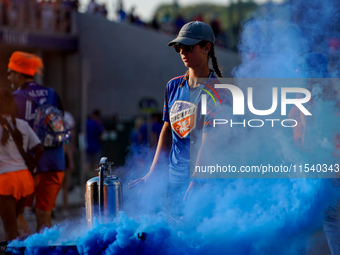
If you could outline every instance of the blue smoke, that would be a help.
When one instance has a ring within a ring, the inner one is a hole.
[[[284,78],[307,77],[319,78],[313,75],[308,68],[299,73],[295,72],[305,63],[306,59],[310,53],[317,53],[322,54],[330,60],[329,72],[334,76],[338,74],[339,54],[339,48],[330,46],[332,41],[338,41],[340,38],[340,32],[336,24],[339,24],[339,11],[340,7],[338,2],[334,0],[319,1],[315,0],[310,1],[304,0],[297,1],[288,1],[281,5],[267,4],[254,13],[244,25],[239,44],[240,56],[242,64],[237,68],[233,72],[234,77],[240,78],[251,77],[275,77]]]
[[[174,220],[169,217],[166,201],[167,173],[168,169],[166,157],[163,165],[159,170],[160,174],[147,182],[141,189],[128,190],[126,186],[129,180],[143,176],[149,170],[154,152],[142,149],[138,155],[133,155],[125,166],[116,173],[128,173],[124,178],[124,211],[114,221],[107,223],[95,223],[92,229],[87,228],[84,217],[76,222],[66,222],[29,237],[23,241],[12,241],[10,247],[26,247],[26,254],[39,254],[46,249],[38,246],[59,245],[77,245],[77,253],[84,254],[255,254],[304,254],[309,252],[315,241],[314,232],[322,229],[325,213],[331,204],[335,203],[339,192],[332,179],[285,178],[267,179],[210,179],[203,182],[194,189],[191,197],[184,205],[182,218]],[[329,47],[329,38],[340,38],[336,25],[339,20],[339,4],[332,0],[318,1],[299,0],[279,5],[270,4],[263,6],[244,24],[239,46],[241,64],[232,72],[235,78],[296,78],[313,77],[317,78],[336,77],[339,68],[337,55]],[[333,139],[340,125],[339,118],[335,117],[335,99],[328,96],[333,94],[330,86],[316,85],[311,89],[314,100],[313,116],[314,120],[306,132],[306,146],[301,150],[293,145],[291,130],[265,128],[250,132],[248,129],[243,131],[227,129],[223,131],[228,139],[228,148],[215,155],[224,164],[231,160],[236,164],[260,164],[267,160],[274,164],[288,163],[303,164],[316,159],[328,164],[336,163],[336,158],[332,154],[334,150]],[[57,254],[61,251],[52,250],[46,253]],[[266,86],[258,87],[261,92],[266,90]],[[63,253],[75,254],[70,250]]]
[[[144,215],[134,219],[122,212],[112,223],[102,224],[96,223],[92,230],[84,226],[85,222],[78,224],[67,222],[30,237],[23,242],[15,241],[10,245],[15,247],[26,246],[26,254],[40,254],[47,251],[46,245],[77,245],[78,254],[208,254],[212,253],[221,254],[298,254],[306,251],[307,240],[315,229],[319,227],[323,216],[321,212],[328,202],[323,198],[333,190],[325,190],[328,185],[316,179],[309,179],[295,180],[281,179],[263,180],[232,179],[230,180],[217,180],[213,185],[205,184],[198,189],[195,196],[186,205],[185,214],[182,220],[175,224],[170,222],[164,213]],[[71,249],[62,252],[66,254],[75,254]],[[57,249],[48,254],[60,254]],[[145,240],[141,239],[143,232]]]

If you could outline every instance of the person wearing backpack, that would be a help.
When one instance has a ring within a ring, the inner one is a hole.
[[[37,123],[39,124],[41,120],[37,121],[38,111],[43,106],[48,105],[56,114],[59,109],[63,114],[63,109],[60,98],[56,92],[50,88],[41,85],[34,81],[34,75],[37,73],[42,74],[43,64],[41,58],[33,54],[19,51],[15,51],[10,57],[8,67],[8,79],[11,83],[11,87],[15,90],[13,93],[18,109],[18,117],[27,121],[33,129]],[[35,187],[35,194],[36,201],[35,208],[37,223],[37,229],[38,231],[45,227],[51,227],[51,216],[59,190],[62,186],[65,168],[65,159],[62,141],[58,143],[53,143],[53,136],[52,142],[47,143],[43,140],[44,149],[44,153],[37,168],[37,173],[34,177]],[[58,119],[52,119],[54,128],[62,127],[62,120],[60,116],[51,114],[49,117],[58,116]],[[26,206],[32,206],[34,197],[33,195],[26,204]],[[42,127],[51,132],[50,127],[51,123],[49,122]],[[40,132],[37,136],[41,139]],[[54,135],[54,132],[48,135]]]

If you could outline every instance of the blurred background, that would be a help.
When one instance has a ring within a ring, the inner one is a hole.
[[[72,114],[75,120],[73,139],[75,146],[74,156],[75,168],[72,174],[70,189],[70,204],[84,205],[84,189],[86,180],[92,177],[86,170],[86,150],[87,146],[86,129],[90,120],[101,124],[103,131],[100,137],[100,154],[114,162],[119,178],[123,177],[124,166],[134,168],[136,178],[144,175],[149,168],[150,159],[160,131],[165,85],[173,77],[184,74],[186,70],[179,56],[172,47],[167,47],[167,43],[175,37],[181,27],[187,22],[194,20],[204,21],[212,27],[216,36],[216,54],[224,77],[296,77],[299,64],[303,62],[301,56],[310,52],[322,53],[328,60],[328,70],[333,78],[339,78],[340,54],[340,1],[334,0],[243,0],[142,0],[0,0],[0,86],[11,87],[7,77],[7,62],[13,51],[19,50],[37,54],[43,59],[45,67],[43,75],[35,77],[39,83],[52,88],[60,95],[65,110]],[[315,246],[320,247],[322,251],[315,249],[309,254],[330,254],[321,229],[316,234]],[[266,188],[260,193],[256,185],[252,194],[257,194],[261,202],[267,196]],[[272,240],[276,243],[281,230],[281,222],[278,221],[278,235],[273,235]],[[288,220],[289,229],[297,227]],[[268,217],[268,226],[272,226],[271,217]],[[63,204],[59,195],[57,206]],[[290,9],[279,8],[288,4]],[[94,165],[89,168],[95,175]],[[319,65],[315,65],[315,70],[320,70]],[[276,193],[274,184],[272,194]],[[242,58],[243,67],[239,66]],[[34,220],[29,221],[33,227]],[[302,225],[307,221],[303,218]],[[339,95],[340,88],[336,87]]]
[[[115,163],[116,167],[124,165],[127,156],[135,145],[145,145],[151,147],[156,143],[160,125],[165,85],[173,77],[183,74],[186,70],[179,57],[167,44],[185,23],[192,20],[199,20],[210,24],[216,34],[217,55],[224,77],[231,77],[233,69],[239,64],[238,43],[243,24],[251,19],[255,10],[265,11],[274,6],[285,5],[286,1],[261,1],[221,0],[209,1],[187,0],[148,0],[142,1],[127,0],[0,0],[0,86],[10,86],[7,76],[7,68],[8,60],[13,51],[20,50],[30,52],[42,57],[45,67],[43,76],[36,77],[37,81],[56,90],[61,97],[65,110],[72,114],[76,123],[75,131],[76,150],[74,155],[76,167],[72,174],[72,184],[83,186],[86,180],[84,173],[86,138],[86,122],[89,115],[95,111],[100,113],[99,117],[105,129],[101,137],[102,153]],[[338,48],[340,40],[333,38],[328,47]],[[304,8],[300,8],[294,15],[298,18]]]
[[[217,2],[212,4],[205,2],[171,1],[137,1],[111,0],[107,1],[93,0],[89,1],[65,0],[0,0],[0,86],[10,87],[10,83],[7,79],[7,68],[8,60],[13,51],[19,50],[33,53],[42,57],[45,67],[43,75],[36,77],[37,81],[56,90],[61,97],[65,110],[72,114],[76,123],[76,133],[74,137],[76,141],[75,159],[76,167],[72,174],[72,184],[82,186],[85,182],[86,177],[83,172],[85,161],[84,153],[86,146],[86,120],[93,111],[99,111],[104,130],[102,137],[102,153],[115,163],[116,167],[124,165],[126,156],[132,146],[137,143],[152,146],[157,138],[151,131],[152,122],[156,123],[161,121],[164,91],[167,81],[173,77],[183,74],[186,70],[179,57],[172,48],[167,47],[167,43],[175,36],[182,25],[191,20],[201,20],[211,24],[215,31],[219,48],[217,54],[225,76],[230,76],[231,71],[238,61],[236,47],[238,33],[241,20],[258,6],[255,2]],[[133,132],[144,126],[144,137],[134,138]]]

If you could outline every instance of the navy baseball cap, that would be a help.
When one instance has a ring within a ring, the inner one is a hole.
[[[168,43],[168,46],[172,46],[178,43],[186,45],[194,45],[202,41],[206,41],[211,43],[214,44],[215,40],[214,32],[213,31],[209,25],[203,22],[197,21],[191,21],[193,22],[186,23],[181,29],[178,34],[177,38]]]

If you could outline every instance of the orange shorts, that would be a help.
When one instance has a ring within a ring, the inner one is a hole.
[[[59,171],[57,172],[46,172],[37,174],[34,178],[35,187],[34,194],[36,198],[36,203],[35,208],[45,211],[52,211],[55,206],[56,199],[59,192],[62,186],[63,179],[64,175],[64,171]],[[32,206],[33,202],[34,196],[30,196],[26,201],[26,206]]]
[[[22,170],[0,174],[0,195],[8,196],[9,195],[13,196],[16,200],[17,201],[24,197],[28,196],[34,192],[34,182],[31,174],[28,169],[23,169],[25,170]]]

